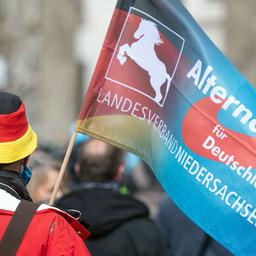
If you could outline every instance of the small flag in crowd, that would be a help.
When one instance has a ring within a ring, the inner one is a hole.
[[[256,231],[256,159],[255,155],[256,141],[256,113],[255,108],[256,94],[253,88],[223,55],[205,34],[179,1],[173,0],[120,0],[117,4],[101,53],[78,119],[76,131],[88,134],[127,150],[134,152],[147,162],[166,191],[183,212],[214,238],[236,255],[255,255],[256,249],[255,237]]]

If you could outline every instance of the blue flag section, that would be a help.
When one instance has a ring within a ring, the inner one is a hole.
[[[166,191],[181,210],[199,226],[236,255],[256,256],[256,173],[256,93],[254,89],[225,57],[206,35],[180,2],[176,0],[120,0],[117,4],[99,59],[79,116],[76,130],[93,136],[138,154],[147,162]]]

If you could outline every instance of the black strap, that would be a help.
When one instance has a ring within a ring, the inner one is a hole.
[[[0,255],[3,256],[15,256],[20,244],[29,225],[38,208],[40,205],[33,203],[28,201],[22,200],[18,206],[12,218],[11,219],[7,228],[0,243]]]

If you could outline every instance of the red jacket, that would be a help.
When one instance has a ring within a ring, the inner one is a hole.
[[[82,239],[88,237],[89,233],[78,221],[66,213],[61,211],[56,208],[50,207],[46,205],[41,205],[38,210],[35,216],[34,216],[18,250],[16,256],[83,256],[90,255]],[[1,239],[14,212],[19,202],[19,200],[6,192],[0,189],[0,239]]]

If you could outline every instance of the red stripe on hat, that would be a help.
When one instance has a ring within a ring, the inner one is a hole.
[[[16,112],[9,114],[0,114],[0,143],[5,142],[11,142],[16,140],[20,138],[25,134],[28,129],[28,123],[26,118],[25,109],[25,105],[22,103],[20,107]]]

